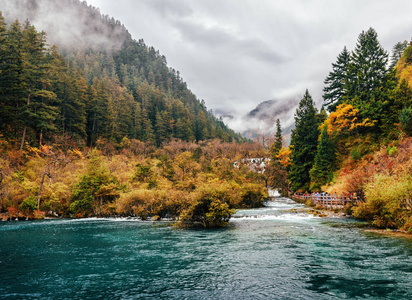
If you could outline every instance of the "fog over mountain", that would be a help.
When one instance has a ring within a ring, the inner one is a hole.
[[[252,139],[259,135],[273,135],[276,130],[276,119],[279,119],[282,125],[282,130],[284,135],[289,135],[294,125],[294,116],[295,108],[299,102],[298,98],[287,101],[279,101],[274,99],[265,101],[256,106],[253,110],[240,117],[236,117],[229,115],[222,115],[223,120],[230,128],[235,128],[244,136]]]
[[[44,0],[0,0],[1,5],[0,10],[9,24],[13,22],[17,19],[22,23],[27,20],[36,27],[37,30],[44,30],[47,34],[47,40],[50,45],[56,44],[62,51],[76,49],[89,48],[96,50],[107,50],[107,51],[119,49],[125,39],[130,35],[124,26],[117,20],[107,15],[102,18],[100,12],[97,8],[91,9],[86,9],[89,5],[85,2],[66,0],[62,1]],[[109,20],[112,26],[108,26],[104,19]]]

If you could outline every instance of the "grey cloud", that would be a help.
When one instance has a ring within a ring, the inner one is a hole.
[[[184,41],[190,43],[194,44],[198,47],[206,48],[211,51],[218,52],[226,51],[228,56],[235,54],[246,57],[252,58],[256,60],[268,63],[280,63],[286,61],[286,57],[278,53],[266,43],[258,39],[243,38],[229,32],[222,28],[215,26],[207,27],[201,24],[190,21],[177,20],[173,22],[174,27],[178,29],[182,36]]]
[[[172,16],[181,18],[182,17],[186,17],[192,15],[193,11],[186,1],[182,1],[158,0],[144,0],[144,2],[149,8],[158,13],[163,17],[168,18]]]

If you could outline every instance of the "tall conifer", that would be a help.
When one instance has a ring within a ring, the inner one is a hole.
[[[386,123],[386,111],[391,107],[391,98],[390,100],[391,91],[395,86],[394,72],[389,72],[386,67],[388,60],[388,54],[379,43],[376,32],[372,27],[369,30],[360,34],[358,40],[356,47],[351,56],[351,62],[348,69],[348,74],[345,86],[347,92],[345,96],[345,101],[357,108],[363,121],[367,119],[375,123],[375,126],[369,127],[368,131],[379,137],[382,132],[382,126]]]
[[[350,60],[350,54],[345,45],[342,52],[338,55],[336,63],[332,63],[332,70],[324,81],[325,85],[323,92],[324,92],[323,96],[325,104],[330,112],[335,111],[336,107],[343,102],[343,97],[345,94],[345,82],[347,77],[348,67]]]
[[[292,153],[292,162],[289,177],[291,181],[291,186],[293,191],[303,191],[301,192],[309,191],[310,185],[310,177],[309,173],[313,166],[318,142],[319,131],[318,127],[319,123],[317,116],[317,111],[311,96],[307,89],[295,113],[295,127],[292,131],[291,145],[293,150]]]
[[[345,96],[346,100],[352,101],[356,96],[361,102],[371,98],[374,92],[381,87],[384,79],[388,72],[386,65],[388,61],[388,54],[379,43],[376,32],[372,27],[368,31],[364,32],[364,31],[359,35],[355,50],[352,52],[351,61],[349,65],[348,74],[345,86],[347,93]]]
[[[408,46],[408,42],[405,40],[406,41],[396,43],[393,48],[392,51],[392,53],[390,59],[390,68],[395,68],[402,55],[404,51]]]
[[[314,162],[314,165],[310,172],[311,186],[311,190],[319,191],[322,186],[328,183],[332,180],[333,175],[333,171],[335,170],[336,157],[334,144],[330,138],[327,130],[328,128],[326,124],[322,131],[317,149],[317,151]]]
[[[281,149],[283,145],[283,139],[281,126],[280,121],[278,118],[276,121],[276,127],[275,140],[271,147],[272,157],[273,161],[274,160],[278,159],[276,157]]]

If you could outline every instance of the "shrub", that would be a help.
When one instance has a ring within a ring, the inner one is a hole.
[[[390,157],[391,156],[395,155],[398,151],[397,147],[395,146],[388,146],[387,149],[387,153]]]
[[[362,157],[361,153],[357,147],[356,147],[354,148],[353,148],[351,152],[351,156],[354,161],[359,161]]]
[[[145,220],[149,217],[155,215],[160,215],[158,212],[158,206],[161,205],[161,201],[157,197],[156,191],[152,190],[142,189],[138,189],[124,194],[120,195],[120,197],[116,202],[116,212],[121,215],[125,215],[127,216],[132,215],[137,216],[143,220]]]
[[[136,167],[136,171],[132,179],[132,181],[145,182],[148,178],[152,176],[153,172],[150,166],[139,164],[137,164]]]
[[[309,207],[315,207],[315,205],[312,200],[313,199],[308,199],[305,201],[305,205]]]
[[[411,204],[409,203],[412,192],[412,176],[407,173],[396,176],[392,176],[385,174],[377,174],[365,187],[365,195],[366,201],[353,208],[353,217],[371,221],[373,225],[382,228],[399,228],[409,230],[408,225],[407,225],[412,216]]]
[[[113,200],[119,196],[117,180],[115,178],[104,164],[101,158],[94,153],[91,153],[86,171],[78,184],[74,187],[71,198],[72,202],[69,209],[78,216],[82,217],[92,215],[96,215],[100,214],[102,205]]]
[[[216,185],[206,185],[197,191],[192,193],[188,207],[184,209],[180,215],[179,220],[180,221],[179,225],[185,227],[198,227],[196,226],[207,228],[221,227],[227,224],[231,216],[235,211],[229,207],[229,203],[231,196],[229,190]]]
[[[26,213],[33,213],[37,208],[38,201],[36,197],[34,196],[30,196],[26,198],[25,198],[19,207],[21,211],[22,211]]]
[[[37,210],[35,210],[33,215],[34,219],[39,220],[45,219],[45,212]]]
[[[353,205],[351,203],[347,203],[343,209],[343,211],[345,214],[352,215],[353,213]]]
[[[403,131],[408,135],[412,135],[412,107],[406,108],[407,107],[403,108],[399,115],[399,117],[400,125]]]
[[[265,198],[269,197],[266,190],[262,185],[250,183],[248,184],[244,184],[241,188],[241,202],[237,205],[235,206],[239,206],[245,208],[251,208],[262,207],[264,202]]]

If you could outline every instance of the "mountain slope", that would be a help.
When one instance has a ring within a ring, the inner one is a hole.
[[[4,13],[8,23],[4,53],[9,53],[13,42],[20,44],[21,59],[25,65],[32,62],[24,60],[31,51],[26,38],[31,27],[43,45],[37,50],[43,61],[35,62],[46,72],[39,79],[50,83],[38,89],[49,93],[50,100],[37,98],[37,104],[42,105],[48,101],[49,109],[47,119],[40,121],[41,116],[33,104],[29,105],[25,100],[31,95],[23,86],[30,82],[29,77],[20,80],[24,85],[16,84],[15,89],[20,89],[19,104],[17,108],[12,99],[12,92],[5,87],[1,90],[3,105],[9,108],[2,129],[13,128],[6,136],[16,144],[27,141],[32,146],[57,135],[68,134],[77,139],[78,143],[86,143],[93,146],[100,141],[109,141],[118,145],[125,137],[152,143],[158,146],[174,138],[190,141],[197,141],[216,138],[226,141],[239,141],[243,139],[207,110],[204,101],[200,102],[194,94],[190,91],[178,72],[168,67],[166,59],[155,49],[146,45],[143,40],[134,40],[120,22],[100,14],[99,10],[77,0],[64,0],[56,2],[51,0],[15,1],[5,1]],[[44,36],[35,29],[43,30],[49,33],[47,43],[58,45],[58,49],[46,47]],[[10,25],[16,19],[23,20],[27,19],[36,26],[34,30],[29,23]],[[24,111],[30,111],[30,119],[24,120]],[[3,63],[1,68],[10,70],[10,65]],[[16,33],[15,37],[11,32],[12,27]]]
[[[224,121],[231,127],[239,131],[244,137],[252,139],[260,135],[265,135],[274,136],[276,129],[276,120],[279,119],[281,123],[283,133],[286,137],[287,142],[289,141],[289,137],[294,124],[293,123],[294,118],[293,117],[294,110],[291,108],[295,107],[298,101],[293,99],[286,101],[280,101],[272,99],[260,103],[255,108],[245,115],[240,118],[235,118],[231,116],[222,116]]]

